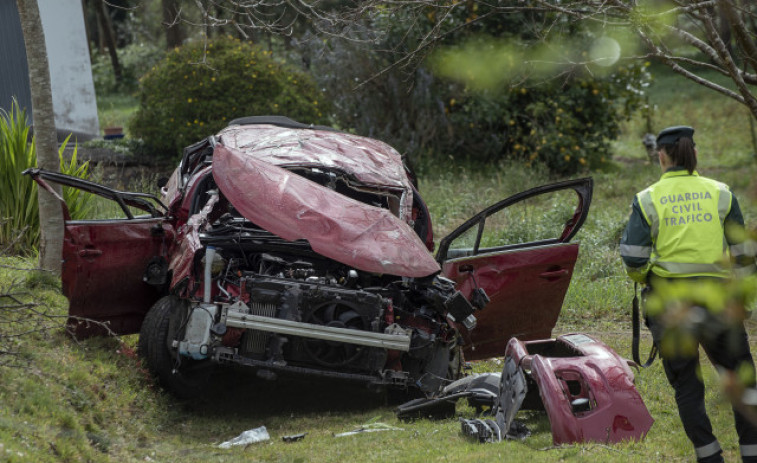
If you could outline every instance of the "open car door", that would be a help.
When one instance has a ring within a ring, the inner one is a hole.
[[[38,184],[58,197],[62,205],[65,224],[61,274],[63,294],[69,299],[69,324],[78,337],[104,333],[127,334],[138,332],[147,311],[160,296],[165,283],[167,266],[165,257],[174,235],[172,227],[166,222],[164,205],[153,195],[118,191],[86,180],[40,169],[29,169],[23,173],[30,175]],[[67,203],[50,188],[51,182],[79,190],[79,194],[92,194],[93,212],[103,219],[71,220]]]
[[[537,187],[517,194],[487,208],[479,213],[442,240],[436,258],[442,266],[442,273],[457,283],[457,287],[468,297],[477,288],[483,288],[491,300],[482,311],[475,313],[478,320],[476,328],[469,332],[464,331],[466,360],[475,360],[504,355],[508,340],[514,336],[522,340],[549,338],[557,320],[573,271],[578,254],[578,244],[570,242],[582,225],[588,213],[593,191],[593,182],[590,177]]]

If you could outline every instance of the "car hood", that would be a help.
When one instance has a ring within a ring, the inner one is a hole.
[[[217,138],[224,146],[236,149],[256,158],[281,167],[313,167],[342,172],[370,187],[398,191],[401,198],[400,218],[406,221],[410,218],[412,203],[412,187],[408,179],[400,154],[388,144],[377,140],[333,130],[313,129],[289,129],[267,124],[231,125],[218,133]]]
[[[437,272],[441,269],[410,226],[387,210],[354,200],[262,159],[234,148],[218,144],[213,152],[213,176],[220,190],[233,206],[248,220],[286,240],[306,239],[316,253],[363,271],[409,277],[424,277]]]

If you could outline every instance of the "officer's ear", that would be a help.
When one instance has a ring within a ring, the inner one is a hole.
[[[659,160],[660,165],[663,170],[670,166],[671,162],[664,148],[660,147],[658,150],[658,154]]]

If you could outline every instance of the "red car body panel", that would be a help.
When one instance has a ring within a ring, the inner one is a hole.
[[[552,340],[526,342],[513,338],[508,343],[506,355],[512,357],[523,370],[530,372],[530,377],[537,385],[542,404],[548,415],[555,445],[590,441],[608,443],[643,439],[654,422],[633,383],[634,376],[627,361],[603,343],[583,334],[567,334]]]
[[[64,235],[62,278],[63,293],[69,300],[70,306],[69,313],[74,323],[78,317],[109,323],[109,329],[117,334],[129,334],[138,332],[147,311],[161,295],[160,290],[142,281],[145,270],[153,257],[166,254],[168,245],[173,241],[173,230],[161,217],[131,220],[85,221],[70,221],[66,223]],[[76,335],[85,336],[107,332],[103,327],[94,324],[76,323]]]
[[[96,220],[72,220],[67,206],[64,201],[36,171],[32,177],[41,187],[50,192],[60,201],[65,221],[61,271],[62,291],[69,301],[69,323],[76,335],[84,337],[111,332],[117,334],[130,334],[138,332],[147,311],[162,294],[157,288],[144,282],[143,277],[150,261],[159,256],[166,256],[174,242],[174,228],[162,217],[148,217]],[[139,203],[143,195],[120,192],[86,181],[53,172],[50,179],[92,193],[109,197],[121,195],[122,204],[154,211]],[[92,320],[103,324],[91,323],[82,319]]]
[[[471,332],[460,326],[464,335],[466,360],[478,360],[503,355],[508,340],[513,337],[525,340],[549,338],[557,321],[578,255],[579,244],[569,242],[585,221],[592,196],[592,179],[585,178],[541,186],[516,194],[484,209],[441,241],[437,260],[442,264],[443,274],[454,281],[463,294],[468,296],[477,288],[483,289],[491,300],[482,311],[476,313],[477,325]],[[568,190],[575,190],[575,209],[567,223],[559,224],[561,232],[550,239],[492,248],[480,248],[482,231],[486,226],[489,218],[505,209],[531,198]],[[470,249],[452,249],[455,239],[472,230],[478,229],[477,240]]]
[[[424,277],[440,271],[440,267],[413,229],[388,210],[359,202],[277,166],[248,155],[241,151],[219,145],[215,148],[213,174],[217,185],[232,205],[248,220],[286,240],[306,239],[315,252],[363,271],[409,277]]]
[[[190,291],[193,287],[195,279],[192,270],[192,266],[197,252],[203,248],[199,235],[201,229],[206,223],[211,211],[218,201],[218,197],[214,196],[209,200],[199,212],[189,217],[187,223],[180,227],[175,240],[176,246],[176,251],[172,252],[169,267],[172,273],[171,288],[175,288],[178,284],[184,280],[188,280],[189,284],[184,286],[182,295],[186,295],[186,291]],[[188,208],[182,208],[186,211]]]
[[[443,273],[455,282],[466,297],[477,287],[483,288],[491,300],[485,309],[475,314],[478,320],[476,328],[470,332],[464,331],[466,343],[465,355],[467,360],[477,360],[503,355],[508,339],[515,337],[524,340],[549,338],[560,312],[563,300],[569,285],[580,246],[576,243],[559,243],[550,245],[485,254],[446,261],[443,265]]]

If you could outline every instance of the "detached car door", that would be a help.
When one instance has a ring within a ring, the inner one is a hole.
[[[477,326],[469,332],[464,330],[466,360],[475,360],[504,355],[507,342],[512,337],[527,340],[549,338],[557,320],[573,271],[578,254],[579,244],[570,242],[582,225],[588,213],[593,191],[593,182],[590,177],[537,187],[517,194],[487,208],[476,215],[441,241],[437,255],[443,274],[456,282],[459,290],[468,297],[477,288],[483,288],[491,300],[483,310],[476,312]]]
[[[166,209],[156,197],[147,194],[123,192],[74,177],[38,169],[29,169],[23,173],[30,175],[42,188],[51,191],[50,183],[56,183],[79,190],[79,195],[92,194],[90,204],[95,214],[103,219],[72,220],[66,203],[59,197],[63,209],[65,224],[62,258],[62,289],[69,302],[69,325],[78,337],[105,333],[126,334],[138,332],[147,311],[161,295],[166,282],[167,261],[166,256],[174,234],[164,215]]]

